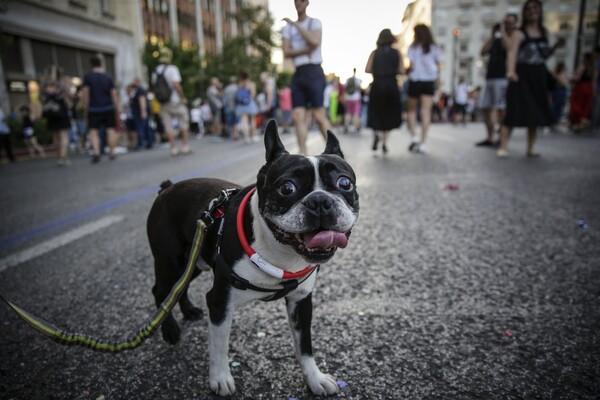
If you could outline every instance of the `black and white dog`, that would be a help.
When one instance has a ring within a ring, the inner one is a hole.
[[[226,207],[224,217],[209,228],[195,275],[211,267],[214,273],[213,287],[206,295],[209,314],[210,389],[219,395],[227,396],[236,391],[228,360],[229,339],[234,309],[252,300],[272,300],[285,297],[288,315],[295,347],[295,352],[305,380],[312,392],[319,395],[338,393],[336,379],[320,371],[313,357],[310,328],[312,315],[311,295],[317,276],[317,266],[330,260],[338,248],[346,247],[351,230],[358,217],[359,204],[354,171],[344,159],[337,138],[329,131],[324,154],[312,157],[289,154],[280,140],[275,123],[271,120],[265,132],[266,163],[258,172],[256,185],[243,188],[221,180],[201,178],[186,180],[164,188],[156,199],[148,218],[147,230],[154,259],[156,280],[153,292],[157,306],[161,304],[184,271],[196,228],[196,221],[224,189],[239,188]],[[180,328],[171,314],[162,325],[163,338],[171,344],[180,340]],[[189,301],[186,290],[178,303],[185,318],[194,319],[202,317],[202,312]]]

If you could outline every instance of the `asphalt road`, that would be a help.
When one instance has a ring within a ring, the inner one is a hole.
[[[483,138],[483,125],[433,125],[427,155],[409,154],[406,129],[393,132],[387,157],[370,150],[370,133],[339,135],[347,158],[356,170],[362,211],[347,248],[338,252],[334,261],[322,267],[314,296],[313,339],[317,363],[343,386],[338,398],[350,399],[600,399],[600,136],[543,135],[539,141],[540,159],[525,159],[524,131],[515,131],[508,160],[497,159],[493,150],[473,147],[473,143]],[[194,155],[171,158],[166,149],[138,152],[92,166],[84,156],[74,157],[72,166],[60,169],[51,158],[0,166],[0,292],[15,303],[67,330],[115,340],[129,335],[153,310],[153,266],[145,232],[145,220],[161,180],[210,175],[244,184],[251,183],[264,159],[262,144],[214,143],[205,138],[193,141]],[[0,302],[0,399],[188,399],[209,399],[206,321],[182,321],[182,342],[170,347],[157,334],[136,350],[114,355],[59,345],[37,334]],[[238,391],[234,399],[312,399],[295,361],[283,301],[251,304],[235,314],[230,355]],[[191,299],[205,310],[204,295],[212,283],[207,273],[191,284]],[[309,149],[314,153],[322,151],[323,141],[313,132]],[[295,152],[294,137],[284,134],[284,142]]]

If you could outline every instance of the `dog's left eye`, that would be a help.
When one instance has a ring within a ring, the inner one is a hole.
[[[296,186],[290,181],[286,181],[278,189],[280,194],[284,196],[289,196],[296,192]]]
[[[337,187],[345,191],[351,191],[353,188],[353,184],[351,180],[347,177],[343,176],[344,177],[340,177],[337,181]]]

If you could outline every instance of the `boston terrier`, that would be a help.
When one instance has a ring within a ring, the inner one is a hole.
[[[221,396],[232,395],[236,389],[228,361],[229,340],[234,310],[240,306],[254,300],[268,301],[285,298],[296,356],[306,382],[313,394],[326,395],[337,393],[339,389],[333,377],[320,371],[313,356],[311,340],[312,294],[319,268],[333,257],[337,249],[347,247],[351,230],[358,218],[359,204],[354,171],[345,160],[337,138],[329,131],[324,154],[307,157],[288,153],[280,140],[276,124],[270,120],[264,135],[266,162],[258,172],[256,184],[243,188],[232,183],[216,179],[198,178],[164,185],[153,205],[147,221],[147,232],[155,263],[155,284],[152,290],[158,308],[184,272],[196,229],[196,222],[210,206],[212,201],[225,192],[232,193],[222,212],[208,229],[194,276],[212,268],[214,277],[213,286],[205,296],[209,312],[209,384],[212,391]],[[163,337],[168,343],[175,344],[180,340],[180,328],[171,314],[161,327]],[[195,319],[202,317],[202,311],[190,302],[186,290],[178,301],[184,318]]]

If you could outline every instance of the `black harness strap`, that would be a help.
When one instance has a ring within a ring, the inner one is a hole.
[[[294,290],[314,273],[319,267],[315,268],[300,281],[293,279],[279,282],[283,286],[280,288],[266,288],[257,286],[236,274],[231,267],[219,252],[215,257],[215,274],[219,274],[224,278],[235,288],[241,290],[251,290],[264,293],[268,293],[273,294],[260,300],[264,301],[272,301],[280,299]]]

